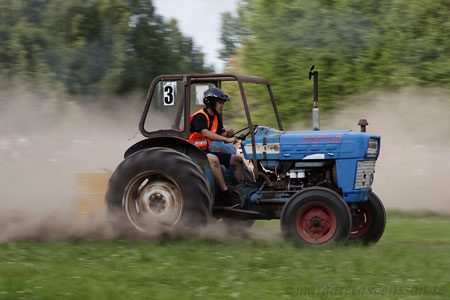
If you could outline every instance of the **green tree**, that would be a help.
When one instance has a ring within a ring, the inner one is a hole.
[[[48,83],[62,88],[71,94],[94,94],[105,91],[109,93],[124,93],[136,90],[146,90],[152,79],[160,74],[206,72],[212,70],[204,65],[203,55],[191,39],[182,35],[175,21],[166,22],[156,14],[151,0],[38,0],[22,1],[0,0],[0,77],[4,79],[20,77]]]
[[[407,85],[436,85],[448,88],[450,77],[450,62],[448,55],[450,48],[450,27],[449,20],[450,6],[446,0],[433,0],[424,5],[422,0],[400,0],[396,1],[382,0],[376,2],[357,0],[317,0],[313,1],[301,0],[242,0],[236,18],[223,15],[222,36],[224,47],[222,54],[225,59],[237,53],[235,49],[240,48],[239,63],[242,72],[266,77],[273,85],[274,92],[278,99],[280,112],[285,122],[292,123],[301,120],[309,120],[312,98],[312,83],[307,80],[309,68],[314,64],[320,73],[320,87],[319,94],[322,112],[328,113],[339,107],[348,96],[375,89],[397,88]],[[263,103],[259,109],[263,112],[271,108]]]
[[[44,54],[45,49],[51,45],[51,39],[47,33],[39,27],[41,24],[41,17],[47,1],[30,1],[28,4],[23,1],[14,1],[0,0],[0,77],[9,78],[14,75],[23,76],[34,74],[44,75],[49,70],[46,66]]]

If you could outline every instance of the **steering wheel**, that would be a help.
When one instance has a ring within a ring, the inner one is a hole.
[[[246,127],[237,131],[231,136],[236,137],[237,137],[238,140],[242,140],[242,141],[246,139],[247,137],[251,132],[251,131],[250,127]],[[259,125],[252,125],[253,129],[251,130],[255,130],[258,126]],[[238,134],[242,132],[243,132],[243,133],[239,135]],[[243,131],[245,131],[248,130],[248,132],[245,132]]]

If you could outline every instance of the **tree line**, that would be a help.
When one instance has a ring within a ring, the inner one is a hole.
[[[319,72],[319,98],[322,112],[329,113],[343,105],[345,100],[354,95],[375,90],[393,90],[407,86],[436,86],[450,89],[450,2],[446,0],[432,0],[425,2],[418,0],[383,0],[375,1],[353,0],[241,0],[238,9],[235,13],[226,13],[222,15],[222,44],[221,57],[227,61],[230,70],[266,77],[272,84],[283,120],[289,124],[301,120],[310,120],[311,105],[313,97],[312,80],[308,82],[308,70],[314,64]],[[259,110],[262,112],[270,110],[270,106],[261,104]]]
[[[20,78],[47,85],[73,95],[93,94],[104,92],[111,94],[121,94],[137,90],[146,90],[152,79],[160,74],[193,73],[211,72],[213,68],[205,65],[204,55],[190,37],[183,36],[175,20],[166,21],[156,13],[151,0],[32,0],[24,1],[0,0],[0,79],[4,85],[12,79]]]

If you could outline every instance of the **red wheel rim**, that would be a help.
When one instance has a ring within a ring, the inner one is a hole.
[[[315,202],[303,206],[299,211],[296,218],[296,228],[297,232],[301,238],[310,243],[317,244],[323,243],[331,239],[335,233],[337,226],[336,217],[333,211],[326,205],[322,203]]]
[[[360,238],[366,234],[371,226],[372,218],[370,210],[366,203],[361,203],[355,208],[351,209],[352,219],[352,227],[350,237],[352,239]]]

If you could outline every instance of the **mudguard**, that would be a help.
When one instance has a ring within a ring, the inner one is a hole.
[[[191,158],[191,160],[199,166],[205,175],[210,184],[212,194],[214,195],[214,179],[212,173],[206,154],[201,150],[187,141],[183,139],[175,137],[164,136],[160,137],[153,137],[142,140],[128,148],[125,153],[124,156],[125,159],[134,153],[141,150],[154,147],[164,147],[173,149],[177,151],[185,154]]]

